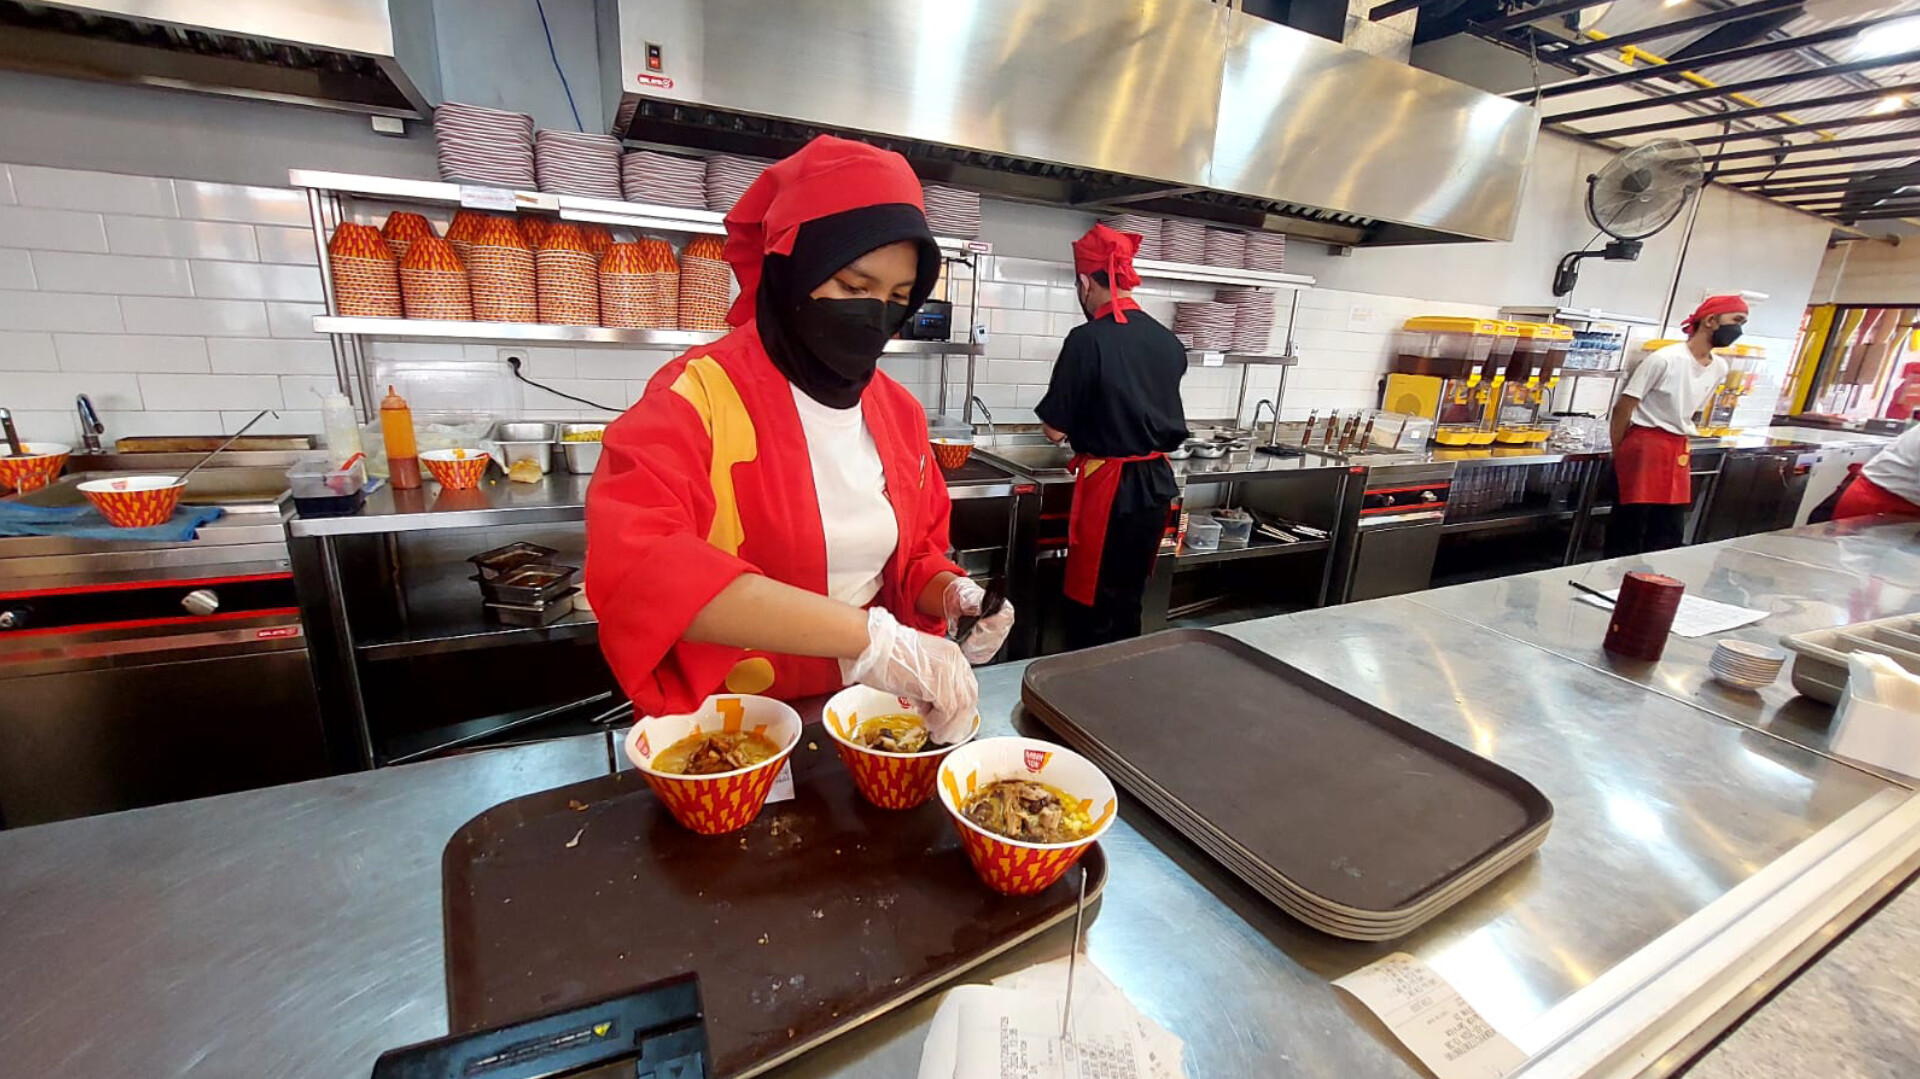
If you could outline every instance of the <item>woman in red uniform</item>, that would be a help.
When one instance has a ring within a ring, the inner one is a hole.
[[[1605,556],[1618,557],[1678,547],[1683,542],[1685,514],[1691,502],[1689,437],[1698,433],[1692,417],[1727,376],[1729,366],[1712,351],[1735,343],[1748,316],[1748,306],[1739,295],[1708,297],[1681,325],[1688,338],[1654,352],[1641,362],[1622,389],[1611,416],[1612,452],[1620,492],[1607,526]]]
[[[875,367],[886,342],[933,289],[941,263],[925,221],[920,184],[899,154],[824,135],[765,172],[727,216],[725,254],[741,285],[726,337],[681,356],[654,376],[642,398],[606,431],[604,455],[588,494],[586,583],[610,667],[639,710],[650,715],[686,711],[714,692],[760,693],[790,699],[826,693],[856,681],[927,703],[935,738],[972,720],[978,696],[969,661],[989,659],[1012,626],[1010,606],[980,623],[961,648],[938,633],[958,616],[980,613],[982,591],[948,558],[949,501],[919,401]]]

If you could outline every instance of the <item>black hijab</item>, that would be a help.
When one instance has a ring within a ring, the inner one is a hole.
[[[846,409],[856,405],[877,367],[878,353],[863,370],[848,376],[825,363],[796,331],[796,317],[812,291],[846,266],[871,251],[902,240],[913,240],[918,248],[918,272],[904,314],[910,317],[930,295],[940,272],[940,255],[921,210],[909,204],[897,203],[856,208],[805,222],[797,229],[791,255],[765,255],[756,300],[756,319],[759,335],[774,365],[808,397],[831,408]]]

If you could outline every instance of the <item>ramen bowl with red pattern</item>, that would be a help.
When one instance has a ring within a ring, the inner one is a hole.
[[[125,528],[153,527],[164,523],[172,516],[186,484],[181,477],[174,475],[135,475],[82,482],[77,487],[98,512],[114,527]]]
[[[875,724],[897,727],[925,726],[923,707],[909,699],[857,684],[842,690],[827,700],[823,713],[823,726],[864,799],[882,809],[912,809],[928,801],[935,792],[940,764],[950,753],[973,738],[981,726],[976,714],[962,737],[955,744],[930,744],[915,752],[893,752],[869,747],[861,739],[862,729]]]
[[[937,437],[929,440],[937,462],[941,468],[950,471],[962,467],[973,452],[974,444],[970,439],[962,439]]]
[[[490,456],[486,450],[454,448],[426,451],[419,453],[420,461],[443,487],[454,490],[464,490],[476,487],[488,467]]]
[[[956,749],[942,761],[938,775],[939,796],[979,877],[995,891],[1016,896],[1036,894],[1055,884],[1110,826],[1117,812],[1117,795],[1109,779],[1087,759],[1063,747],[1031,738],[1000,737],[973,741]],[[1059,842],[1020,841],[976,822],[977,801],[992,797],[1000,782],[1039,783],[1058,796],[1068,820],[1080,822],[1073,838]]]
[[[690,714],[642,717],[629,731],[625,740],[626,754],[677,822],[697,834],[718,835],[740,830],[756,819],[765,804],[775,780],[799,741],[802,723],[798,713],[784,702],[756,695],[724,694],[709,697]],[[774,747],[766,755],[742,767],[702,774],[691,774],[675,766],[676,757],[685,757],[687,740],[707,735],[751,735]]]
[[[57,477],[67,462],[71,449],[68,445],[44,442],[22,442],[23,456],[9,456],[0,449],[0,489],[10,489],[22,493],[34,491],[46,486]]]

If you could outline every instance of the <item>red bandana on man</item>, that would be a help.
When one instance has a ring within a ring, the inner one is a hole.
[[[654,375],[646,396],[606,429],[603,456],[587,498],[587,588],[600,621],[600,644],[621,686],[644,714],[684,713],[714,692],[762,693],[788,699],[830,692],[842,685],[837,661],[746,650],[684,640],[690,622],[733,578],[753,572],[821,594],[827,591],[827,558],[821,513],[792,386],[767,357],[754,316],[762,259],[767,253],[790,253],[801,224],[846,210],[895,203],[923,207],[921,188],[903,157],[865,144],[821,135],[796,154],[768,168],[727,216],[724,252],[742,289],[728,316],[735,329],[717,341],[691,349]],[[903,387],[881,373],[862,392],[863,416],[881,459],[899,536],[876,601],[916,628],[938,632],[941,620],[918,613],[915,600],[936,574],[961,569],[947,557],[949,516],[944,482],[930,455],[923,409]]]
[[[1089,275],[1105,270],[1108,278],[1107,287],[1114,291],[1129,290],[1139,285],[1141,280],[1133,265],[1133,260],[1143,241],[1142,235],[1117,230],[1097,222],[1090,230],[1072,244],[1076,274]],[[1139,310],[1137,304],[1128,299],[1110,302],[1094,313],[1095,320],[1111,312],[1117,323],[1126,323],[1125,310]]]

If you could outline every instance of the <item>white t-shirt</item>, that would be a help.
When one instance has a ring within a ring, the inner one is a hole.
[[[882,574],[898,543],[898,523],[886,494],[883,466],[859,403],[848,409],[833,409],[813,400],[795,387],[792,391],[807,445],[826,543],[829,597],[863,607],[880,591]]]
[[[1920,505],[1920,426],[1911,427],[1867,462],[1860,473],[1868,480],[1891,493]]]
[[[1691,417],[1706,403],[1713,390],[1726,380],[1729,368],[1726,360],[1714,355],[1707,365],[1698,364],[1684,341],[1662,348],[1646,357],[1630,376],[1622,393],[1639,399],[1630,421],[1635,425],[1657,428],[1677,435],[1692,436],[1698,433]]]

